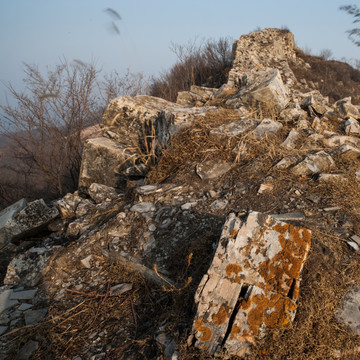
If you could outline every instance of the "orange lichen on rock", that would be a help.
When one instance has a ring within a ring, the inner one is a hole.
[[[236,235],[237,237],[238,231],[238,230],[234,228],[235,229],[232,229],[230,233],[230,237],[233,239],[235,239]]]
[[[236,264],[228,264],[226,267],[225,272],[226,270],[226,275],[230,277],[233,273],[236,275],[238,275],[241,270],[242,272],[242,269],[240,265]]]
[[[212,336],[212,332],[210,328],[206,326],[205,327],[202,319],[196,319],[194,323],[194,329],[198,332],[202,333],[202,336],[198,339],[203,342],[207,342],[211,340]]]
[[[212,318],[215,324],[215,325],[220,326],[225,323],[228,318],[229,314],[228,315],[228,311],[225,306],[226,305],[222,305],[219,310],[218,313],[212,315]]]
[[[246,220],[242,218],[241,226],[236,235],[230,227],[224,227],[221,237],[230,240],[219,246],[214,258],[213,267],[208,272],[208,276],[214,280],[204,282],[206,290],[202,290],[203,297],[199,306],[197,318],[206,320],[197,322],[194,327],[200,334],[198,346],[207,348],[208,352],[212,355],[222,343],[229,354],[241,356],[248,354],[252,347],[257,345],[268,329],[273,329],[287,325],[293,320],[297,306],[296,301],[299,295],[300,277],[301,271],[310,249],[311,239],[311,234],[309,230],[278,221],[270,216],[251,211]],[[234,221],[235,215],[230,213],[227,222]],[[221,254],[222,262],[217,258]],[[233,304],[227,307],[223,304]],[[214,304],[213,308],[208,304]]]
[[[233,340],[239,333],[240,335],[241,329],[237,324],[236,325],[235,323],[232,327],[230,335],[230,339]]]

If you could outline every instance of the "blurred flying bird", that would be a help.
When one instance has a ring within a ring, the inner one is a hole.
[[[109,29],[109,31],[114,33],[116,34],[120,34],[120,31],[118,27],[115,23],[115,21],[118,21],[122,19],[118,12],[111,8],[107,8],[107,9],[103,11],[106,13],[114,19],[115,20],[111,22]]]
[[[118,12],[113,9],[109,8],[105,9],[107,10],[103,10],[111,16],[116,20],[121,20],[121,16],[118,13]]]

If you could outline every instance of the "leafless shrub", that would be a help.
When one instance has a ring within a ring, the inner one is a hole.
[[[136,95],[144,91],[144,77],[140,74],[133,74],[129,71],[122,77],[115,73],[105,76],[102,81],[98,80],[99,73],[94,64],[86,64],[80,61],[68,62],[64,60],[53,69],[48,70],[44,76],[36,66],[25,64],[25,90],[21,92],[16,90],[12,85],[8,85],[8,89],[13,101],[4,105],[0,105],[3,115],[0,124],[0,133],[7,137],[7,148],[2,155],[1,166],[3,170],[0,189],[0,206],[12,202],[25,195],[29,198],[37,197],[42,189],[43,197],[50,197],[58,196],[70,191],[74,191],[77,187],[84,137],[84,129],[99,122],[105,107],[112,98],[121,95]],[[16,191],[8,192],[9,187],[16,189]]]
[[[104,74],[104,79],[101,84],[102,92],[105,97],[104,101],[107,105],[109,101],[119,96],[134,96],[148,93],[148,82],[143,73],[133,73],[128,69],[125,74],[121,76],[117,71],[114,71],[109,74]]]
[[[333,54],[332,50],[328,49],[324,49],[320,51],[319,57],[324,60],[330,60],[332,58]]]
[[[192,85],[199,85],[211,87],[218,87],[226,82],[227,74],[230,69],[232,60],[231,55],[231,48],[232,44],[230,40],[226,38],[221,38],[218,40],[210,40],[204,41],[199,44],[196,39],[184,45],[172,44],[171,49],[176,55],[178,60],[176,64],[172,66],[170,70],[164,72],[157,78],[152,79],[149,89],[151,95],[163,98],[171,101],[175,101],[179,91],[184,91],[189,90]]]

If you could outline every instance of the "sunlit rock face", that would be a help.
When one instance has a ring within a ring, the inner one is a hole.
[[[251,353],[252,348],[265,335],[267,330],[287,325],[294,319],[299,293],[300,275],[309,251],[311,234],[309,230],[278,221],[268,215],[256,212],[250,212],[247,216],[241,217],[231,212],[227,218],[211,266],[199,285],[195,300],[198,306],[197,312],[193,325],[193,330],[196,339],[195,346],[204,349],[211,355],[218,353],[225,349],[229,355],[244,356]]]

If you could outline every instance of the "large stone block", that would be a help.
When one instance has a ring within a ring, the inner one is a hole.
[[[325,171],[332,167],[335,163],[331,156],[324,151],[320,151],[315,154],[311,155],[307,157],[293,168],[292,171],[295,175],[306,175],[317,174],[321,172]]]
[[[302,269],[310,248],[311,231],[276,220],[270,216],[256,212],[250,212],[248,216],[240,217],[234,213],[230,213],[224,225],[219,243],[211,265],[207,273],[203,278],[197,290],[195,301],[198,307],[193,326],[193,332],[195,336],[195,346],[206,350],[211,356],[224,350],[230,355],[245,356],[251,353],[253,347],[265,334],[267,330],[287,325],[294,319],[299,292],[300,276]]]
[[[121,171],[132,164],[132,160],[136,160],[137,154],[136,149],[122,145],[111,139],[103,137],[100,138],[90,139],[85,144],[83,152],[79,180],[79,190],[87,192],[88,187],[93,183],[103,184],[115,188],[122,187],[124,180],[124,176]]]
[[[150,147],[154,139],[156,139],[156,146],[165,146],[171,135],[177,128],[188,125],[197,117],[205,116],[210,111],[218,111],[217,107],[194,107],[190,108],[158,98],[144,95],[140,95],[135,97],[123,96],[112,100],[105,112],[103,118],[103,124],[104,128],[112,131],[119,135],[118,143],[119,142],[127,146],[140,146],[141,148]]]
[[[245,103],[254,108],[259,106],[268,111],[272,109],[275,111],[279,111],[285,108],[289,101],[288,95],[288,91],[282,80],[279,70],[274,68],[269,70],[255,72],[243,77],[243,82],[241,85],[239,92],[225,103],[230,107],[236,108]]]

